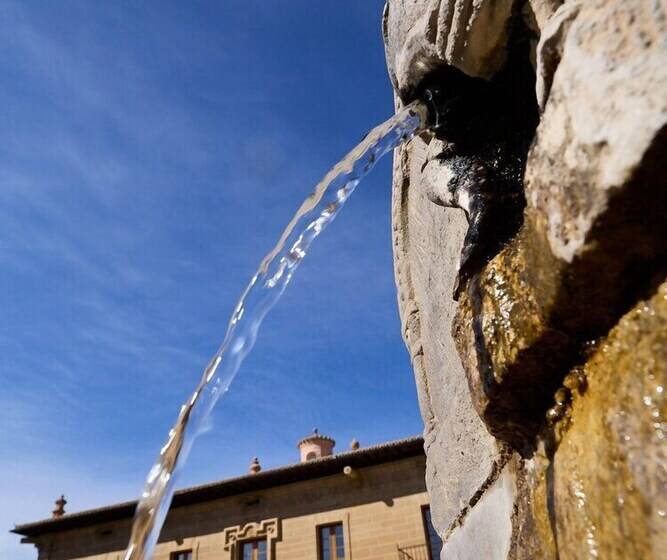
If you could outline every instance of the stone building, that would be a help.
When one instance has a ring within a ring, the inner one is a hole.
[[[386,560],[438,560],[440,542],[430,523],[430,511],[424,481],[425,459],[422,439],[417,437],[363,448],[354,440],[349,451],[334,454],[334,440],[315,431],[299,442],[300,463],[263,471],[258,460],[254,458],[247,475],[177,491],[154,555],[154,560]],[[66,500],[62,496],[57,502],[52,518],[15,527],[14,532],[23,536],[23,542],[37,546],[39,560],[122,560],[127,543],[136,502],[128,502],[76,513],[65,513]]]

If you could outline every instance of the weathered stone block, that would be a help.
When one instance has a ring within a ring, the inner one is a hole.
[[[431,492],[433,519],[444,535],[473,497],[495,471],[502,456],[499,446],[487,431],[472,405],[464,371],[456,353],[450,327],[455,309],[451,296],[466,225],[463,214],[452,209],[445,210],[432,204],[424,192],[408,186],[418,184],[420,171],[427,154],[427,144],[420,138],[415,138],[409,145],[396,152],[395,163],[393,205],[395,273],[399,293],[399,305],[403,326],[403,334],[409,349],[417,381],[421,411],[425,424],[424,438],[427,455],[427,484]]]
[[[508,25],[517,0],[480,1],[476,0],[391,0],[386,4],[383,27],[387,49],[387,60],[390,77],[400,95],[409,95],[429,72],[444,65],[453,66],[471,76],[490,78],[501,68],[505,60],[505,46],[508,36]]]
[[[489,487],[469,515],[466,523],[456,529],[448,540],[446,547],[446,555],[447,559],[464,560],[477,560],[481,558],[488,560],[505,560],[509,555],[512,543],[512,530],[511,519],[516,493],[515,480],[511,473],[505,470],[495,483]]]
[[[620,558],[625,539],[635,557],[655,557],[666,531],[656,520],[661,507],[655,488],[664,489],[664,456],[646,440],[649,426],[640,406],[624,409],[635,438],[652,451],[647,455],[614,443],[620,428],[609,428],[608,410],[619,410],[612,399],[620,392],[630,401],[645,393],[640,366],[632,365],[633,345],[624,346],[610,363],[589,361],[592,343],[627,328],[618,321],[644,298],[654,301],[667,274],[667,189],[667,130],[667,7],[648,0],[627,3],[620,0],[499,2],[439,2],[390,0],[384,23],[388,65],[399,99],[408,100],[426,79],[456,88],[441,67],[455,67],[471,76],[497,79],[520,59],[511,54],[519,46],[535,66],[533,97],[541,108],[540,122],[524,168],[525,208],[522,226],[491,241],[480,235],[473,240],[484,259],[477,259],[457,305],[450,296],[467,227],[460,210],[434,206],[460,204],[471,216],[468,201],[452,190],[462,179],[462,168],[451,155],[462,147],[449,139],[424,136],[398,153],[394,176],[394,232],[396,273],[405,338],[412,355],[426,429],[429,485],[437,527],[446,540],[443,558],[480,557],[490,541],[509,558],[582,558],[604,550],[600,557]],[[584,363],[605,380],[569,406],[573,380]],[[664,325],[656,320],[637,332],[632,344],[648,357],[659,339],[664,346]],[[617,492],[614,476],[644,490],[631,492],[627,508],[612,510],[608,496]],[[486,525],[476,508],[510,511],[511,522]],[[490,165],[489,144],[469,142],[464,155]],[[488,495],[502,477],[512,478],[516,492]],[[595,487],[582,507],[576,477]],[[477,464],[456,462],[471,450]],[[505,445],[518,452],[506,467]],[[503,108],[490,103],[489,124]],[[517,98],[530,102],[523,89],[517,86]],[[482,526],[487,528],[486,539],[475,538]],[[664,365],[666,357],[657,351],[654,358]],[[586,462],[584,470],[576,462],[580,454]],[[500,160],[513,151],[498,151]]]

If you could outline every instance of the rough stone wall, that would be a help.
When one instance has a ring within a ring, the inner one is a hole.
[[[427,479],[435,525],[445,541],[443,559],[501,559],[662,558],[667,546],[667,354],[667,219],[667,4],[648,0],[529,0],[388,0],[383,22],[389,72],[399,104],[411,100],[424,80],[448,83],[442,67],[454,67],[467,75],[493,80],[517,61],[512,49],[521,48],[535,71],[530,92],[515,90],[520,103],[539,106],[539,123],[524,161],[522,224],[509,235],[498,229],[501,241],[478,266],[456,302],[452,295],[468,224],[464,212],[448,200],[461,173],[459,148],[447,138],[426,133],[396,152],[394,167],[393,233],[396,277],[404,337],[411,355],[425,427]],[[465,157],[483,156],[474,145],[466,148]],[[493,233],[477,240],[488,245]]]

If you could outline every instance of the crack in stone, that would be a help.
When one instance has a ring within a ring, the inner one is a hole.
[[[513,453],[509,445],[503,444],[500,450],[500,457],[493,464],[490,473],[471,497],[466,505],[460,512],[450,525],[445,532],[445,541],[450,537],[455,530],[463,525],[469,513],[479,501],[490,487],[497,481],[501,473],[512,457]]]

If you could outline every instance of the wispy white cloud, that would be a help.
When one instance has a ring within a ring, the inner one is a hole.
[[[69,502],[65,508],[70,512],[104,505],[132,498],[137,490],[137,484],[128,482],[118,477],[110,477],[97,472],[92,472],[82,464],[72,463],[65,458],[61,460],[57,457],[46,457],[36,454],[29,457],[22,456],[9,458],[0,457],[0,493],[6,506],[0,509],[0,525],[3,529],[0,533],[0,560],[34,560],[37,556],[34,546],[19,543],[21,538],[8,532],[14,525],[50,517],[55,499],[64,493]]]
[[[318,32],[318,48],[310,52],[292,41],[295,32],[312,33],[312,24],[290,27],[290,21],[274,17],[266,2],[211,3],[205,10],[223,10],[214,17],[178,2],[163,4],[159,12],[142,4],[117,5],[82,2],[75,7],[0,2],[0,68],[7,80],[0,94],[0,207],[0,308],[0,493],[9,505],[0,512],[0,559],[34,558],[34,553],[1,530],[14,523],[47,516],[57,495],[67,493],[70,511],[132,497],[178,410],[224,333],[228,314],[260,258],[269,250],[300,200],[346,147],[341,138],[357,138],[370,123],[351,122],[355,115],[374,114],[377,98],[348,99],[355,112],[334,114],[336,77],[329,77],[343,33],[362,43],[350,14],[331,29],[331,39]],[[293,460],[295,440],[315,424],[353,434],[356,424],[375,434],[383,431],[366,417],[381,418],[376,392],[388,374],[364,369],[370,365],[394,373],[405,366],[407,391],[412,387],[398,334],[392,280],[388,217],[376,219],[378,197],[388,213],[388,180],[383,195],[361,193],[312,252],[261,335],[257,349],[216,416],[215,429],[195,451],[196,464],[185,483],[243,472],[251,455],[260,453],[266,465]],[[405,431],[418,416],[393,410],[392,426]],[[341,76],[354,76],[357,54],[335,65]],[[346,11],[366,14],[370,9],[350,0]],[[312,6],[304,2],[289,8],[311,17]],[[371,89],[368,82],[355,86],[368,97]],[[377,61],[382,64],[381,44],[377,38]],[[329,41],[337,50],[318,51]],[[404,400],[414,407],[414,395]]]

